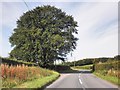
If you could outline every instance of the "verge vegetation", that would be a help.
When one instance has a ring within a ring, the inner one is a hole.
[[[15,88],[43,88],[47,85],[55,80],[59,77],[59,73],[55,72],[52,72],[54,73],[49,76],[44,77],[35,79],[31,81],[28,81],[19,85],[14,87]]]
[[[116,61],[112,60],[114,61],[110,61],[103,63],[99,63],[95,64],[95,69],[94,74],[99,77],[106,80],[111,82],[120,86],[120,61]]]
[[[115,84],[120,86],[120,55],[118,55],[112,58],[111,56],[111,58],[107,57],[106,59],[106,57],[98,58],[90,58],[76,61],[72,62],[66,62],[65,65],[67,65],[71,66],[71,68],[75,70],[86,69],[91,69],[93,73],[94,74],[99,77]],[[73,66],[76,65],[75,67]]]
[[[59,75],[58,73],[51,70],[45,69],[38,67],[33,67],[35,66],[30,67],[23,65],[12,66],[12,65],[10,66],[6,64],[1,64],[0,68],[1,67],[2,83],[2,88],[10,88],[17,87],[17,86],[22,84],[23,86],[23,83],[26,83],[24,82],[29,83],[24,87],[29,88],[30,88],[29,86],[33,87],[37,88],[43,86],[49,82],[51,82],[51,81],[56,79]],[[34,83],[33,86],[29,85],[32,83]],[[42,83],[37,83],[40,82]]]
[[[9,65],[22,65],[23,64],[29,66],[37,66],[37,64],[32,62],[28,62],[21,60],[14,59],[10,58],[4,58],[0,57],[0,59],[4,65],[6,63]]]

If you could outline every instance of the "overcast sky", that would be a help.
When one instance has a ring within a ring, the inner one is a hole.
[[[51,5],[61,9],[67,13],[68,15],[72,15],[74,18],[74,20],[78,22],[78,35],[76,35],[79,39],[77,43],[76,51],[75,49],[73,53],[72,51],[72,56],[70,55],[67,56],[68,60],[72,60],[76,59],[76,60],[85,58],[98,57],[112,57],[118,54],[118,5],[117,0],[109,0],[112,2],[108,2],[108,0],[91,0],[85,0],[84,2],[80,2],[81,0],[78,2],[73,2],[66,0],[66,2],[49,2],[46,0],[45,1],[47,2],[27,2],[27,0],[25,0],[30,10],[36,7],[37,6],[47,5]],[[0,3],[0,7],[2,7],[0,11],[0,16],[2,20],[1,22],[0,20],[0,27],[2,27],[0,33],[1,35],[0,40],[1,45],[0,48],[0,56],[6,57],[10,55],[8,54],[12,49],[11,45],[9,42],[9,37],[12,35],[13,31],[13,30],[16,26],[16,22],[19,18],[25,12],[29,10],[21,0],[17,0],[16,2],[4,2]],[[92,1],[94,2],[89,2]]]

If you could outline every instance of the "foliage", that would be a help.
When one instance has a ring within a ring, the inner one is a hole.
[[[66,70],[70,69],[70,66],[64,65],[49,65],[42,68],[45,68],[53,70],[58,71],[58,72],[62,70]]]
[[[120,61],[113,61],[115,62],[111,62],[101,63],[95,64],[95,72],[97,72],[103,75],[108,75],[106,74],[120,78],[120,69],[119,71],[120,65]]]
[[[120,64],[120,61],[115,61],[111,62],[101,63],[95,64],[95,70],[104,70],[102,69],[107,70],[111,69],[118,70],[118,67],[120,67],[119,62]]]
[[[37,66],[37,64],[35,63],[30,62],[26,62],[22,60],[18,60],[9,58],[4,58],[0,57],[0,59],[1,59],[3,64],[14,65],[22,65],[23,64],[29,66]]]
[[[59,77],[59,73],[55,72],[54,71],[52,75],[41,78],[35,79],[31,81],[28,81],[19,85],[14,87],[15,88],[30,88],[28,89],[33,88],[38,89],[39,87],[39,89],[42,88],[43,88],[47,85],[55,80]]]
[[[119,83],[120,79],[120,78],[113,76],[109,75],[105,75],[101,73],[97,72],[94,72],[95,75],[103,79],[111,82],[115,84],[120,86],[120,81]],[[100,71],[103,72],[105,71]]]
[[[14,29],[14,33],[12,35],[9,40],[13,47],[15,48],[10,52],[10,56],[15,58],[18,59],[24,60],[26,61],[39,62],[40,65],[46,66],[49,64],[53,64],[54,61],[58,59],[64,60],[64,59],[69,52],[74,50],[76,46],[76,42],[78,39],[73,35],[78,33],[77,32],[76,26],[77,28],[77,23],[72,16],[68,15],[60,9],[56,8],[57,7],[47,5],[47,6],[36,7],[36,8],[23,14],[17,22],[17,28]]]
[[[114,59],[119,60],[120,60],[120,55],[116,55],[114,58]]]
[[[99,61],[99,64],[98,61],[94,63],[95,68],[93,69],[95,69],[94,72],[96,75],[104,79],[116,84],[120,85],[120,83],[117,81],[120,80],[120,59],[118,54],[117,56],[113,57],[115,58],[110,58],[106,60],[108,61],[104,62]]]
[[[93,64],[93,59],[82,59],[84,60],[80,60],[71,62],[67,62],[63,63],[66,65],[73,66],[75,65],[76,66],[80,66]]]
[[[24,65],[24,63],[21,67],[21,65],[14,66],[10,66],[5,64],[1,64],[1,69],[2,83],[2,87],[10,88],[14,86],[18,85],[26,81],[28,81],[38,78],[40,78],[52,75],[54,73],[52,71],[45,69],[44,69],[37,67],[30,67]]]

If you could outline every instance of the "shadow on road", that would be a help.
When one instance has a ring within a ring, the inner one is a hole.
[[[86,74],[86,73],[89,74],[87,73],[92,73],[92,70],[81,70],[78,72]]]
[[[77,73],[84,73],[85,74],[92,73],[92,70],[77,70],[69,69],[69,70],[57,71],[62,74],[65,74],[72,73],[70,74],[74,73],[72,74]]]
[[[69,69],[71,70],[66,70],[60,71],[58,72],[64,74],[73,73],[80,73],[80,71],[76,70],[75,70]]]

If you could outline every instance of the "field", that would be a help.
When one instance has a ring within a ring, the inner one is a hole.
[[[70,67],[75,70],[86,69],[92,70],[92,68],[93,64],[88,65],[80,66]]]
[[[34,84],[39,83],[37,82],[38,78],[40,81],[38,81],[42,83],[40,84],[42,85],[38,84],[37,87],[40,87],[45,84],[48,83],[48,82],[53,80],[59,76],[59,74],[54,72],[55,71],[47,70],[49,69],[45,69],[38,67],[33,67],[35,66],[30,67],[23,65],[25,64],[21,65],[13,66],[12,65],[10,66],[6,64],[1,64],[0,68],[1,67],[2,84],[2,88],[10,88],[17,87],[19,84],[19,86],[24,83],[29,81],[30,82],[34,82],[33,86],[34,88]],[[46,80],[48,81],[43,81],[45,80],[43,79],[47,77],[48,77],[50,78]],[[29,88],[29,87],[25,87],[28,88]],[[29,82],[28,85],[29,86]]]

